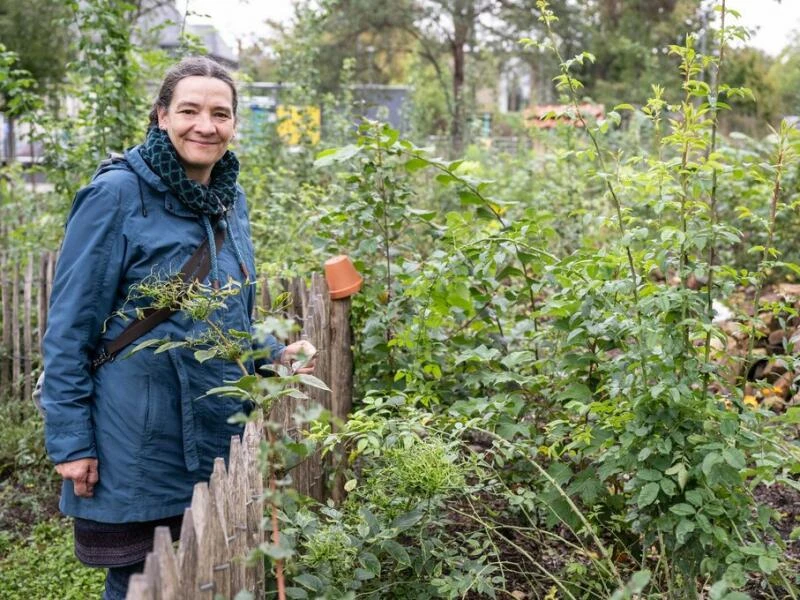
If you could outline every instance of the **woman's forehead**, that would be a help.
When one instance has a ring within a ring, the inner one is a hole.
[[[178,82],[175,88],[172,99],[172,104],[175,105],[182,102],[188,102],[194,104],[199,104],[212,103],[216,105],[225,105],[232,109],[233,99],[233,93],[231,87],[225,82],[217,78],[202,76],[190,76],[182,79]]]

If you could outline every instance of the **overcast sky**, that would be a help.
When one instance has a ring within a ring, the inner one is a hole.
[[[191,18],[195,22],[209,22],[215,25],[232,48],[237,49],[236,39],[255,39],[268,31],[264,23],[267,19],[282,21],[290,19],[293,13],[293,0],[188,0],[190,11],[209,15],[211,19]],[[742,13],[741,23],[749,28],[756,28],[756,32],[750,43],[773,55],[777,55],[787,42],[792,31],[800,28],[800,0],[783,0],[779,3],[774,0],[727,0],[727,6]],[[187,0],[177,0],[178,10],[185,10]]]

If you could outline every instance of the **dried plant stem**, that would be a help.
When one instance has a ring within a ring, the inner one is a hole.
[[[268,460],[270,500],[272,536],[272,542],[275,547],[279,546],[280,538],[280,533],[278,519],[278,507],[275,501],[275,496],[277,492],[277,487],[275,471],[271,460]],[[285,578],[283,570],[283,560],[279,558],[275,560],[275,575],[279,600],[286,600],[286,589]],[[267,427],[270,448],[274,449],[276,442],[274,433],[271,428]]]
[[[714,271],[714,264],[716,257],[716,244],[717,206],[718,174],[719,170],[715,167],[712,172],[712,186],[709,199],[709,217],[710,237],[707,262],[708,266],[708,277],[706,289],[706,306],[709,319],[713,321],[714,316],[713,301]],[[725,36],[726,0],[722,0],[721,9],[721,20],[719,57],[712,90],[713,103],[712,110],[712,118],[711,141],[706,158],[716,151],[716,145],[718,126],[718,116],[719,86],[724,58],[725,46]],[[712,331],[710,327],[706,333],[704,344],[704,364],[709,365]],[[709,383],[710,373],[707,369],[703,375],[702,398],[706,398]]]
[[[753,299],[751,325],[748,348],[742,375],[742,388],[743,394],[747,383],[747,373],[752,363],[752,357],[756,334],[756,324],[761,296],[769,262],[773,253],[774,234],[778,202],[781,194],[782,175],[784,170],[787,150],[787,135],[782,131],[779,141],[778,151],[773,182],[773,187],[768,225],[768,237],[767,242],[762,252],[762,257],[756,275],[757,281]]]

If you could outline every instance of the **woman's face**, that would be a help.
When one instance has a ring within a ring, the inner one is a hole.
[[[160,128],[166,131],[176,150],[189,178],[204,184],[209,183],[211,171],[215,163],[223,156],[234,133],[235,122],[232,91],[228,84],[217,78],[201,76],[190,76],[180,80],[176,85],[169,108],[158,108],[158,123]]]

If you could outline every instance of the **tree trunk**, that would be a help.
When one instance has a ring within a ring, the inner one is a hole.
[[[465,49],[474,25],[475,15],[474,0],[457,1],[452,14],[454,27],[451,48],[453,59],[453,119],[451,123],[451,146],[453,155],[458,157],[462,154],[464,146],[465,124],[465,112],[463,90],[465,79],[465,70],[466,54]]]
[[[6,132],[7,134],[5,146],[5,155],[7,164],[13,164],[16,160],[16,139],[14,118],[10,115],[6,115]]]

